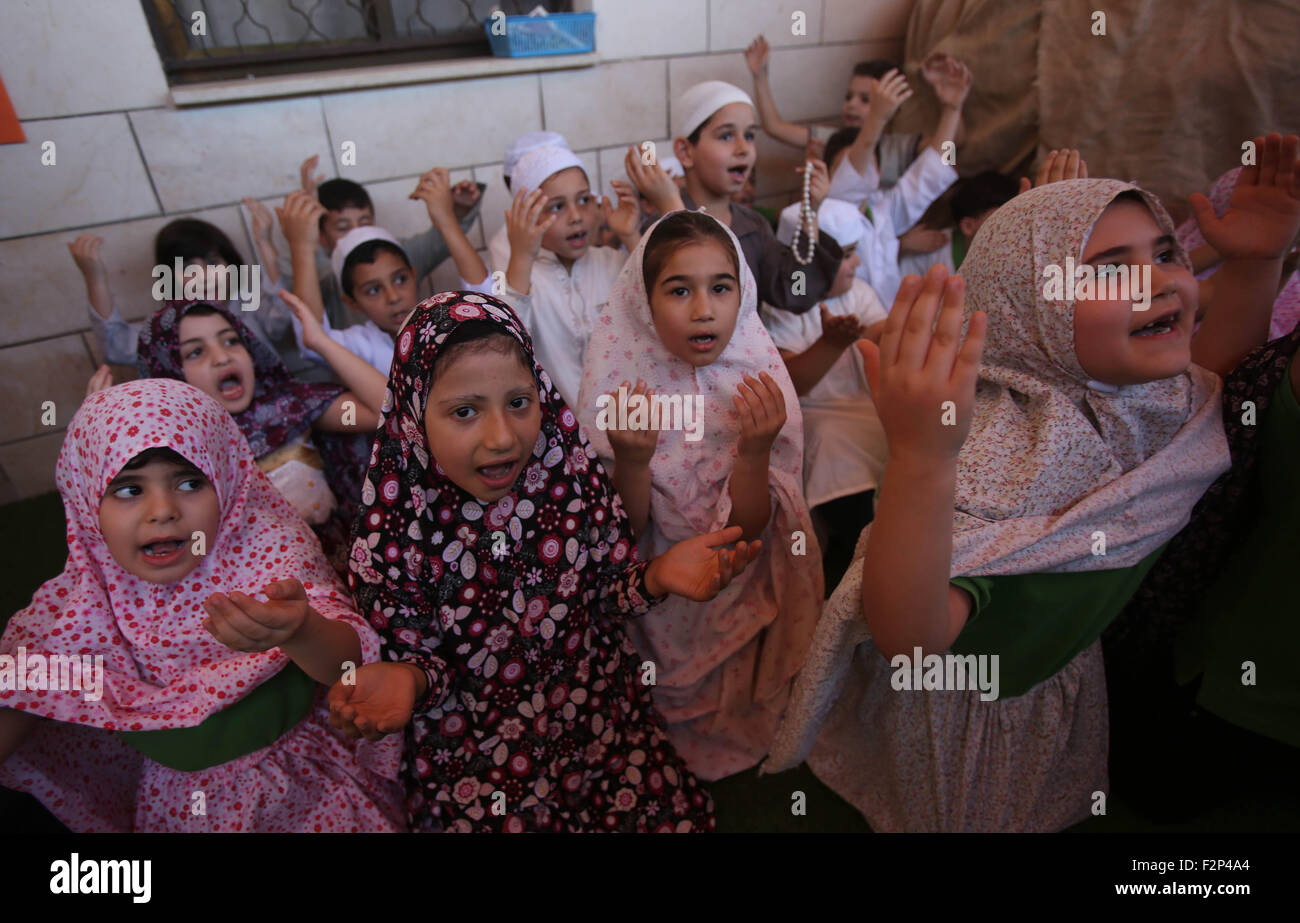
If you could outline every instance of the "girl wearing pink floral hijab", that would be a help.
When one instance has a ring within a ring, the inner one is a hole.
[[[394,742],[356,743],[330,729],[323,685],[345,675],[345,660],[357,665],[378,657],[378,640],[337,581],[312,531],[258,469],[240,428],[215,400],[182,381],[147,378],[103,390],[87,398],[67,430],[56,473],[67,520],[68,560],[63,573],[42,585],[28,607],[11,618],[0,641],[0,653],[28,667],[21,688],[0,687],[0,784],[31,793],[74,832],[191,831],[398,831],[406,829],[397,774],[400,747]],[[62,678],[44,670],[55,662],[76,665]]]

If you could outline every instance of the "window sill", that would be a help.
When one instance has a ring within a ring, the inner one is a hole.
[[[180,107],[294,96],[392,86],[565,69],[593,67],[602,61],[597,52],[580,54],[513,58],[489,57],[398,65],[193,84],[173,87],[170,92],[173,103]]]

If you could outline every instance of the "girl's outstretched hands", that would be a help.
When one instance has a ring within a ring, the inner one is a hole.
[[[312,611],[303,586],[295,577],[267,584],[262,591],[269,599],[265,604],[244,593],[214,593],[202,604],[209,617],[203,623],[205,629],[220,642],[232,650],[243,652],[260,652],[279,647],[291,640],[308,619]]]
[[[370,742],[402,730],[411,719],[413,708],[418,695],[418,680],[414,666],[397,663],[373,663],[360,666],[351,677],[355,682],[345,683],[342,678],[332,686],[328,694],[331,725],[351,738],[365,737]]]
[[[711,600],[750,564],[761,552],[761,541],[738,542],[732,550],[719,547],[737,541],[744,532],[740,525],[732,525],[720,531],[697,536],[677,543],[652,561],[647,568],[645,578],[647,591],[656,596],[670,593],[701,602]]]
[[[740,418],[740,434],[739,455],[751,458],[765,458],[786,420],[786,410],[783,392],[775,380],[764,370],[758,379],[748,376],[744,377],[732,399]]]
[[[1276,132],[1253,139],[1258,162],[1242,169],[1225,214],[1218,218],[1208,198],[1198,193],[1189,198],[1201,231],[1206,240],[1224,259],[1269,260],[1282,258],[1292,245],[1300,228],[1300,164],[1296,161],[1300,148],[1300,139],[1295,135],[1282,136]]]
[[[659,430],[648,426],[644,428],[634,429],[621,429],[611,425],[606,431],[617,462],[638,465],[648,465],[653,457],[659,437]],[[625,380],[620,388],[609,392],[611,400],[608,406],[610,418],[614,420],[627,419],[626,413],[622,407],[623,403],[632,404],[634,398],[639,396],[648,406],[654,395],[653,389],[649,389],[644,381],[639,380],[633,389]],[[626,403],[620,399],[620,392],[626,395]]]
[[[923,279],[910,275],[903,280],[877,346],[866,339],[858,342],[872,394],[894,459],[955,460],[970,428],[977,376],[988,317],[982,312],[974,313],[963,344],[961,337],[965,286],[960,276],[948,277],[946,266],[935,265]]]
[[[539,255],[543,235],[558,218],[555,214],[545,215],[544,211],[548,200],[541,188],[531,191],[521,188],[515,195],[510,209],[505,212],[508,237],[512,253],[516,251],[530,255],[534,259]]]

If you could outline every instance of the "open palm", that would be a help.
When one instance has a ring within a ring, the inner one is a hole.
[[[371,740],[402,730],[410,720],[415,699],[414,682],[407,667],[392,663],[375,663],[361,666],[354,673],[355,684],[345,684],[341,679],[331,687],[328,697],[331,725],[345,731],[350,737],[363,736]]]
[[[1277,259],[1283,256],[1300,229],[1300,166],[1297,162],[1300,139],[1293,135],[1283,138],[1276,133],[1254,139],[1259,163],[1242,169],[1225,214],[1218,218],[1209,200],[1201,194],[1192,194],[1190,201],[1205,240],[1226,259]]]
[[[710,601],[751,563],[761,553],[761,542],[739,542],[732,551],[719,546],[735,541],[744,533],[740,526],[731,526],[723,530],[698,536],[676,543],[650,564],[654,574],[653,580],[659,593],[670,593],[697,601]]]

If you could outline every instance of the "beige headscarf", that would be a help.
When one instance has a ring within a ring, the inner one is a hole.
[[[1074,300],[1050,301],[1043,297],[1044,267],[1081,259],[1088,236],[1104,209],[1123,191],[1138,191],[1163,230],[1173,234],[1173,224],[1157,198],[1132,185],[1107,178],[1056,182],[1022,194],[1000,208],[981,228],[963,265],[967,317],[981,309],[990,317],[971,430],[958,461],[951,575],[987,575],[1119,569],[1132,566],[1167,542],[1188,522],[1193,505],[1231,462],[1219,410],[1222,382],[1216,375],[1194,365],[1174,378],[1112,389],[1089,381],[1074,352]],[[831,705],[856,682],[849,665],[855,648],[870,639],[862,613],[861,581],[868,526],[859,541],[853,564],[828,603],[765,768],[771,771],[795,766],[808,752]],[[1105,533],[1105,554],[1094,554],[1096,532]],[[1176,247],[1176,260],[1190,267],[1185,251]]]

